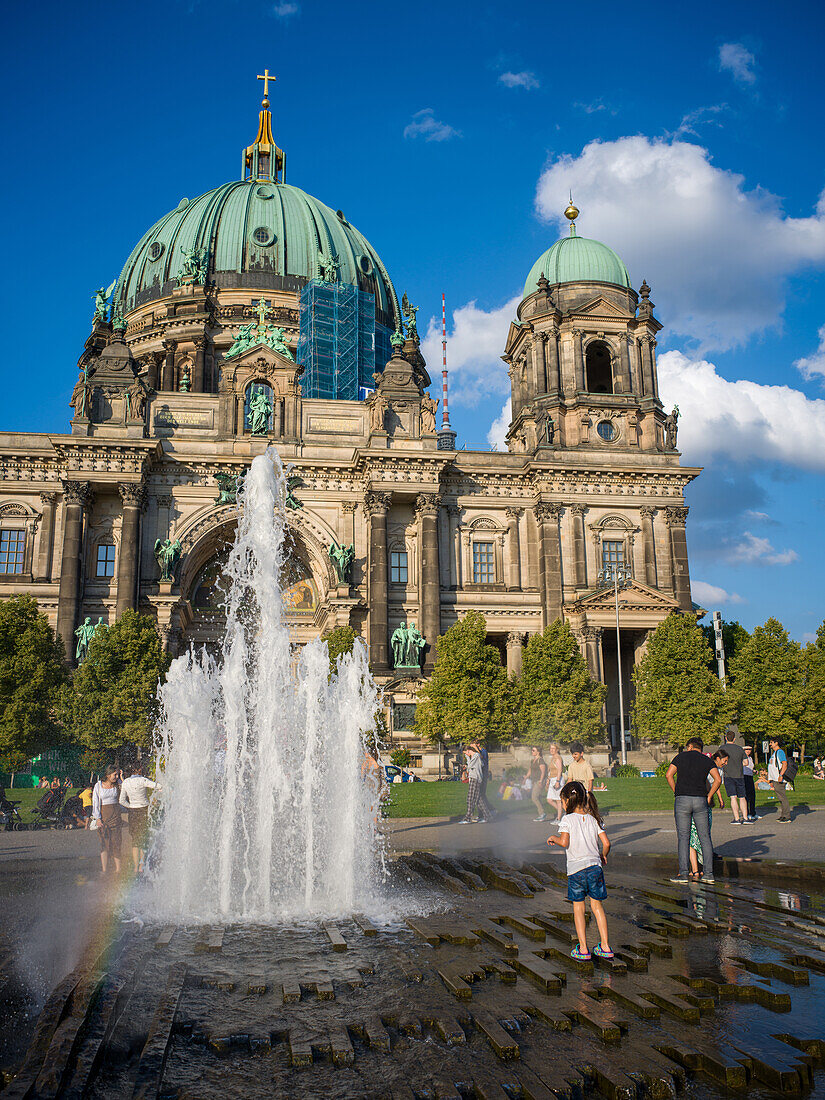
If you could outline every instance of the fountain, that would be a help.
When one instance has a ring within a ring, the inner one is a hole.
[[[282,570],[289,551],[289,530],[285,521],[286,477],[276,449],[255,458],[239,494],[240,519],[225,571],[226,634],[220,655],[191,652],[174,660],[161,693],[162,715],[157,737],[157,775],[163,789],[164,813],[144,904],[155,920],[266,922],[335,916],[370,907],[379,855],[376,834],[377,792],[364,771],[364,734],[373,727],[378,698],[362,643],[339,660],[337,672],[330,677],[327,645],[318,639],[299,650],[291,644],[283,609]]]

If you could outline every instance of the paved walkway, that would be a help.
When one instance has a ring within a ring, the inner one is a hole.
[[[495,849],[504,859],[511,855],[549,855],[563,866],[564,854],[557,848],[547,848],[546,839],[554,831],[551,820],[537,824],[524,814],[501,816],[488,824],[463,825],[456,818],[426,819],[389,819],[383,823],[392,850],[400,852],[424,849],[445,854]],[[713,840],[716,853],[724,858],[777,860],[792,863],[825,862],[825,849],[822,838],[825,810],[798,806],[791,825],[777,823],[777,807],[769,807],[755,824],[734,826],[729,812],[714,811]],[[673,814],[613,812],[605,816],[605,827],[616,855],[676,855],[676,832]]]

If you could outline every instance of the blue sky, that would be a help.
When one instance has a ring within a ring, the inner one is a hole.
[[[271,93],[276,141],[287,151],[287,179],[345,214],[376,246],[398,287],[419,305],[425,331],[447,293],[453,426],[468,445],[497,439],[508,382],[500,356],[514,302],[536,257],[557,238],[568,187],[582,210],[579,231],[610,243],[624,258],[636,287],[646,278],[663,325],[659,348],[662,395],[683,410],[680,438],[685,460],[707,468],[689,494],[692,575],[703,602],[750,627],[775,614],[801,640],[825,617],[819,559],[825,520],[825,278],[825,150],[815,124],[824,101],[821,6],[762,2],[618,7],[604,2],[566,10],[548,5],[421,3],[414,6],[288,1],[64,5],[48,1],[7,10],[0,80],[7,168],[0,181],[3,205],[2,292],[12,333],[4,376],[4,429],[66,431],[76,362],[90,328],[93,290],[112,281],[141,232],[185,195],[191,197],[238,175],[241,147],[254,138],[261,87],[254,78],[266,66],[279,77]],[[425,345],[437,378],[440,347],[435,331]]]

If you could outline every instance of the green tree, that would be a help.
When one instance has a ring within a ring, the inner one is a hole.
[[[423,739],[434,742],[440,739],[464,742],[478,738],[485,740],[508,740],[512,735],[512,721],[510,713],[510,687],[499,650],[486,642],[486,622],[481,612],[471,611],[440,637],[437,644],[437,656],[431,679],[420,690],[414,729]]]
[[[157,716],[156,692],[168,669],[170,660],[163,648],[152,618],[129,609],[110,628],[96,632],[90,644],[87,657],[75,673],[71,693],[65,704],[66,723],[78,741],[93,752],[116,752],[125,746],[151,747],[154,723]]]
[[[355,631],[350,625],[337,627],[322,634],[322,640],[326,642],[328,647],[330,663],[330,677],[336,672],[338,659],[343,654],[352,652],[357,636]]]
[[[710,666],[711,652],[704,635],[692,617],[675,612],[661,622],[649,641],[647,650],[634,672],[636,698],[632,709],[635,731],[642,737],[663,739],[673,744],[681,744],[693,736],[700,736],[707,744],[721,739],[731,714],[731,702]]]
[[[825,621],[818,629],[815,642],[807,644],[802,652],[804,693],[804,712],[801,724],[806,738],[806,756],[821,755],[825,749]]]
[[[797,740],[801,731],[800,724],[805,715],[805,699],[802,649],[798,643],[790,639],[788,633],[777,619],[769,618],[764,625],[756,628],[750,638],[731,663],[731,692],[737,708],[740,727],[744,732]]]
[[[732,660],[742,647],[746,644],[750,637],[748,631],[737,621],[729,621],[722,620],[722,637],[725,654],[725,672],[728,676]],[[715,653],[715,635],[712,623],[700,627],[711,650],[711,661],[709,666],[715,674],[718,670]]]
[[[517,704],[520,735],[532,743],[544,745],[555,740],[579,740],[585,743],[597,741],[602,730],[601,713],[606,693],[606,686],[593,681],[569,624],[557,619],[541,633],[532,635],[524,651],[521,675],[514,687]]]
[[[38,608],[36,600],[27,594],[0,602],[0,755],[12,762],[19,762],[55,745],[60,739],[60,729],[55,721],[54,712],[59,692],[67,677],[62,641],[56,637],[46,617]]]

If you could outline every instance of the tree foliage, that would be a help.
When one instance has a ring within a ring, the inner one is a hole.
[[[803,671],[805,695],[805,708],[802,723],[807,740],[808,754],[813,753],[821,754],[825,749],[825,621],[818,629],[815,642],[807,644],[803,651]]]
[[[415,732],[430,743],[439,740],[508,740],[512,734],[512,722],[510,712],[510,685],[497,648],[486,642],[486,622],[481,612],[471,611],[438,639],[436,660],[431,679],[421,689],[416,713]]]
[[[55,745],[60,738],[60,730],[53,716],[58,694],[67,677],[62,640],[56,637],[45,615],[39,611],[36,600],[27,594],[0,602],[0,755],[15,762],[32,756]]]
[[[116,752],[124,746],[151,747],[154,722],[157,716],[156,692],[168,669],[170,660],[163,649],[153,621],[150,617],[128,609],[111,627],[96,632],[90,643],[87,657],[75,673],[71,691],[64,705],[65,722],[76,739],[92,752]]]
[[[674,612],[660,624],[650,639],[647,650],[635,671],[636,698],[633,707],[633,718],[636,731],[642,737],[666,740],[673,744],[682,744],[691,736],[700,736],[706,743],[721,739],[731,714],[731,701],[710,667],[712,654],[704,635],[692,617]]]
[[[801,645],[791,639],[781,623],[774,618],[769,618],[764,625],[756,628],[731,664],[731,691],[738,711],[739,725],[744,732],[795,740],[805,731],[801,728],[806,717],[806,695],[804,681],[804,663]]]
[[[520,735],[532,743],[544,745],[556,740],[595,742],[602,732],[601,713],[606,693],[606,687],[591,678],[587,665],[568,623],[557,619],[541,633],[532,635],[524,649],[521,675],[514,688],[517,704]]]
[[[339,657],[346,653],[352,652],[358,636],[351,625],[337,627],[322,634],[322,640],[326,642],[328,647],[330,664],[330,677],[336,672]]]

